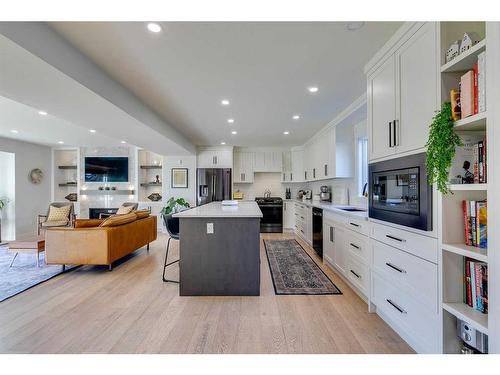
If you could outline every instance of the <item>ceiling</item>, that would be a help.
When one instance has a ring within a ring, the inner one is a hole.
[[[49,24],[52,28],[85,54],[118,82],[131,91],[148,106],[197,145],[216,145],[223,141],[238,146],[288,146],[302,144],[337,115],[366,90],[366,81],[363,72],[364,65],[398,28],[402,23],[384,22],[368,22],[358,31],[348,31],[346,22],[314,23],[179,22],[161,22],[162,32],[155,34],[147,31],[144,22],[62,22]],[[307,91],[309,86],[317,86],[320,90],[313,95]],[[231,102],[229,106],[221,106],[220,101],[227,98]],[[302,117],[298,120],[291,119],[294,113]],[[234,124],[227,124],[228,118],[234,118]],[[284,136],[283,131],[289,131],[290,135]],[[232,135],[231,130],[236,130],[238,134]]]
[[[0,137],[4,137],[27,142],[42,144],[48,146],[61,146],[59,142],[63,142],[64,146],[101,146],[120,145],[120,140],[105,136],[99,132],[91,133],[88,128],[75,125],[66,121],[60,119],[50,114],[44,115],[39,115],[39,109],[22,104],[4,97],[0,95]]]

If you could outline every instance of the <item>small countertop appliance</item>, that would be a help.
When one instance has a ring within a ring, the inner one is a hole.
[[[328,186],[321,186],[320,189],[320,200],[322,201],[326,201],[330,202],[331,200],[331,194]]]

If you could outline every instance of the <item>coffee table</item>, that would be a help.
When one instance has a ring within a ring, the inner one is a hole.
[[[7,245],[10,251],[14,251],[16,252],[13,258],[9,267],[11,267],[19,252],[20,253],[36,253],[37,257],[37,267],[40,267],[40,253],[45,251],[45,239],[43,235],[38,236],[34,236],[28,237],[14,241],[9,242]]]

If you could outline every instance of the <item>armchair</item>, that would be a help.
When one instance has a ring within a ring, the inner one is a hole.
[[[76,219],[76,215],[74,212],[74,206],[72,202],[52,202],[49,206],[45,215],[38,215],[37,220],[37,232],[39,236],[42,230],[50,227],[73,227]],[[68,216],[61,220],[48,220],[51,206],[56,208],[69,207]]]

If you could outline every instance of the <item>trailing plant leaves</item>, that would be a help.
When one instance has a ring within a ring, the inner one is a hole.
[[[426,145],[427,149],[427,154],[426,163],[428,179],[428,184],[436,184],[438,190],[444,194],[449,192],[448,182],[449,172],[455,153],[456,147],[462,145],[461,139],[453,130],[454,123],[452,117],[451,106],[451,102],[444,102],[440,111],[436,113],[430,126],[429,137]]]

